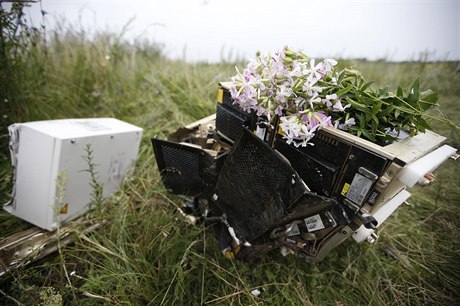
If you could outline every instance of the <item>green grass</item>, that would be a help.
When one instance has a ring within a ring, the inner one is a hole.
[[[115,35],[103,34],[91,40],[83,31],[67,31],[51,35],[45,46],[41,40],[27,52],[9,76],[11,83],[1,98],[9,101],[4,113],[9,117],[2,121],[1,137],[3,150],[1,158],[0,201],[7,202],[11,188],[11,171],[5,146],[6,137],[4,128],[8,123],[57,118],[113,116],[144,128],[144,135],[136,168],[122,187],[93,218],[109,221],[96,232],[82,237],[73,245],[62,249],[62,256],[54,254],[32,265],[12,272],[0,280],[0,304],[38,304],[61,299],[68,305],[97,305],[101,304],[138,305],[260,304],[279,305],[451,305],[460,304],[460,253],[459,162],[448,161],[438,170],[438,178],[432,186],[412,188],[408,206],[404,205],[381,227],[379,240],[373,245],[358,245],[351,238],[336,248],[321,263],[308,263],[299,258],[283,257],[276,252],[255,261],[230,261],[223,257],[211,233],[200,226],[188,225],[174,207],[181,201],[163,188],[149,139],[155,135],[164,137],[178,127],[213,113],[218,82],[228,80],[234,73],[234,64],[193,64],[167,60],[155,44],[128,44]],[[440,93],[440,110],[456,123],[460,124],[460,73],[454,72],[458,63],[399,63],[343,61],[344,65],[354,65],[369,80],[376,80],[376,86],[406,84],[420,76],[422,88],[432,88]],[[30,226],[1,211],[2,236]],[[434,130],[447,136],[449,145],[460,147],[459,132],[433,121]],[[264,288],[263,294],[258,299],[249,293],[256,288]]]

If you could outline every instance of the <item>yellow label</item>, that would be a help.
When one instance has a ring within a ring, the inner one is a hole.
[[[285,134],[283,130],[279,124],[278,126],[278,134],[284,136]]]
[[[217,102],[222,104],[223,102],[223,93],[224,93],[222,88],[218,88],[217,97]]]
[[[67,214],[68,212],[68,203],[65,203],[60,210],[60,214]]]
[[[346,196],[346,195],[348,192],[350,188],[350,184],[346,183],[345,183],[341,192],[342,195],[345,196]]]

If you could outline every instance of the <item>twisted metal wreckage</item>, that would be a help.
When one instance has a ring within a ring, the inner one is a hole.
[[[294,254],[312,261],[322,260],[332,249],[351,236],[358,242],[373,242],[378,236],[373,232],[411,195],[405,188],[414,186],[418,182],[426,183],[433,179],[430,173],[450,157],[457,158],[456,149],[442,144],[446,138],[430,131],[401,139],[385,146],[381,146],[332,127],[322,128],[310,141],[312,145],[300,148],[287,143],[279,129],[277,119],[269,122],[234,105],[229,90],[229,83],[221,83],[218,89],[216,113],[177,130],[166,140],[152,138],[152,144],[164,185],[174,193],[188,197],[185,205],[189,220],[202,222],[212,227],[225,256],[229,258],[251,258],[279,248],[284,255]],[[3,207],[6,211],[37,226],[0,239],[0,277],[12,269],[26,265],[43,257],[74,241],[77,234],[85,240],[85,234],[98,228],[101,224],[82,216],[89,208],[91,193],[85,162],[81,157],[87,144],[91,144],[94,152],[94,163],[99,165],[104,193],[107,197],[119,187],[127,170],[136,158],[141,140],[142,129],[112,118],[54,120],[11,125],[9,129],[14,182],[12,200]],[[61,173],[67,173],[65,193],[60,196],[59,179]]]
[[[212,227],[225,256],[229,258],[249,258],[280,248],[282,255],[294,254],[312,261],[322,260],[332,249],[351,236],[358,242],[366,241],[373,243],[377,237],[374,231],[411,195],[405,188],[414,186],[417,182],[427,183],[434,178],[428,174],[450,157],[458,157],[455,149],[447,145],[440,147],[446,138],[430,131],[396,141],[384,147],[331,127],[324,128],[311,140],[312,146],[298,147],[286,143],[278,129],[278,121],[267,122],[253,113],[247,113],[234,104],[229,91],[229,83],[221,83],[218,88],[216,114],[180,128],[166,139],[152,138],[153,148],[164,185],[173,193],[190,197],[185,205],[193,220],[201,220]]]

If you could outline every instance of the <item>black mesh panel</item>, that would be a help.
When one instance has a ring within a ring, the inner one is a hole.
[[[166,188],[170,189],[173,193],[194,196],[198,195],[202,190],[202,180],[200,175],[201,169],[201,160],[204,153],[201,149],[192,147],[185,145],[153,138],[152,142],[159,170],[162,176],[163,182]]]
[[[300,149],[288,144],[281,140],[276,142],[276,148],[290,161],[293,167],[311,190],[323,196],[331,196],[336,178],[338,174],[339,166],[321,159],[316,158],[312,155],[308,155]]]
[[[216,129],[223,134],[232,140],[236,140],[240,134],[244,126],[249,124],[249,116],[245,116],[240,113],[238,113],[227,107],[217,104],[216,115]]]
[[[227,159],[221,171],[216,185],[217,203],[227,215],[229,221],[237,230],[239,234],[249,241],[259,236],[272,227],[273,223],[285,215],[287,208],[299,198],[306,191],[303,183],[294,170],[271,148],[248,130],[244,130]]]

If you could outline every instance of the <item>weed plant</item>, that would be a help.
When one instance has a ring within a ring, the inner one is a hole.
[[[432,186],[413,188],[409,203],[400,207],[379,230],[380,237],[374,245],[358,245],[351,238],[336,248],[321,263],[309,263],[295,257],[283,257],[275,252],[255,261],[248,262],[227,260],[222,255],[210,232],[201,226],[192,226],[185,221],[176,209],[182,200],[164,190],[156,165],[149,138],[155,136],[164,137],[178,127],[213,113],[218,82],[228,80],[234,73],[234,64],[187,63],[167,60],[158,44],[144,42],[126,43],[120,35],[101,33],[91,37],[83,30],[75,30],[64,26],[60,31],[50,33],[47,41],[35,37],[35,43],[28,43],[13,71],[9,71],[10,88],[1,95],[7,94],[9,108],[0,108],[10,122],[79,117],[115,117],[144,128],[144,136],[135,169],[119,191],[91,216],[106,223],[95,232],[81,236],[75,244],[32,265],[11,272],[0,280],[0,304],[38,305],[56,301],[71,305],[197,305],[201,304],[248,305],[460,305],[460,211],[459,162],[449,161],[438,169],[438,177]],[[460,124],[460,73],[456,72],[457,62],[428,63],[424,62],[394,63],[344,60],[341,65],[354,66],[369,80],[375,80],[378,87],[387,84],[395,90],[398,83],[406,85],[419,76],[422,87],[437,90],[440,95],[440,110],[456,123]],[[6,203],[11,187],[11,171],[7,152],[1,152],[0,199]],[[3,237],[30,225],[2,212],[0,218]],[[460,148],[459,132],[432,121],[435,131],[448,137],[448,144]],[[263,292],[258,298],[250,293],[255,288]],[[4,124],[0,136],[3,142],[7,138]]]

